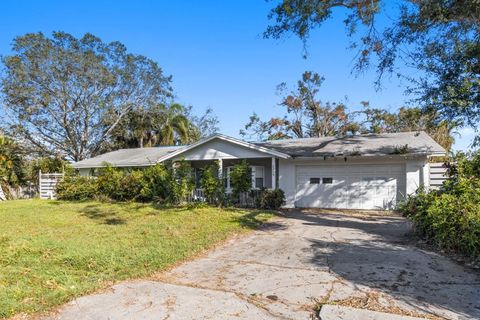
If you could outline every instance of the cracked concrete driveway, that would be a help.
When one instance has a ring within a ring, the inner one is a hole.
[[[480,319],[480,276],[478,272],[467,269],[442,256],[418,249],[408,243],[410,227],[404,218],[392,216],[354,216],[341,213],[329,213],[309,211],[291,211],[284,217],[278,218],[246,237],[234,239],[205,255],[147,280],[119,283],[105,292],[80,298],[60,308],[52,318],[59,319],[311,319],[315,304],[336,301],[340,304],[364,303],[363,307],[394,311],[412,315],[422,314],[431,318],[440,317],[451,319]]]

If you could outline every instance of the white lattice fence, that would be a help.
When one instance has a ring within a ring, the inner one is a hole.
[[[57,183],[62,179],[64,175],[61,173],[42,173],[40,170],[39,175],[39,193],[40,199],[55,199],[56,197],[56,191],[55,193]]]

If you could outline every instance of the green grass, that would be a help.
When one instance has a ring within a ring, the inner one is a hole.
[[[189,257],[236,233],[244,232],[259,225],[272,215],[267,212],[212,208],[157,209],[148,204],[128,203],[109,204],[94,202],[73,202],[25,200],[19,201],[0,202],[0,317],[6,317],[22,312],[28,313],[48,310],[73,298],[93,291],[115,281],[146,276]]]

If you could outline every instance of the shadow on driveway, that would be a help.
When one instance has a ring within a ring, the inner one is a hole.
[[[436,306],[467,317],[480,318],[480,273],[462,266],[443,256],[414,247],[411,243],[411,226],[405,218],[391,216],[358,217],[345,214],[326,214],[303,211],[287,212],[288,219],[299,220],[303,226],[311,226],[325,234],[318,237],[309,234],[307,237],[313,253],[311,263],[320,267],[328,267],[331,272],[355,284],[380,289],[409,305],[432,311]]]

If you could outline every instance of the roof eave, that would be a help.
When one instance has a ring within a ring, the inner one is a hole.
[[[103,168],[107,166],[107,165],[111,165],[113,167],[143,167],[155,165],[158,162],[151,162],[147,163],[130,163],[118,164],[110,163],[102,164],[82,165],[77,165],[73,164],[72,167],[75,169],[79,169],[98,168]]]

